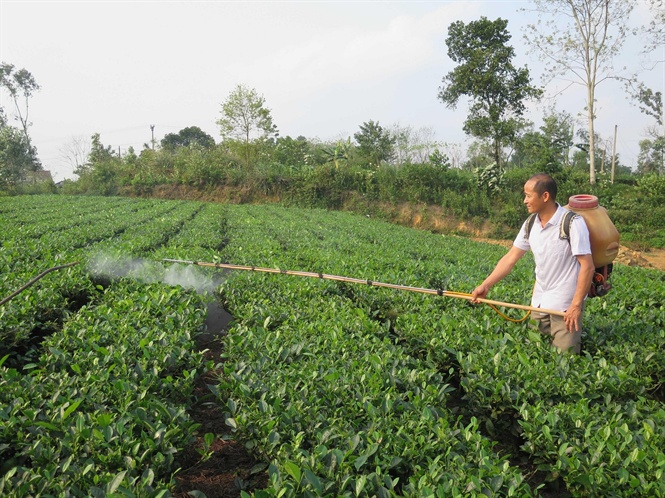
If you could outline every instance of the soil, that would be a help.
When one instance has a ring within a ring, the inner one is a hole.
[[[254,459],[241,442],[233,439],[230,429],[226,424],[223,410],[208,386],[215,385],[222,369],[219,365],[199,378],[195,387],[196,402],[189,414],[195,422],[201,425],[196,434],[196,441],[185,449],[178,462],[182,470],[175,475],[176,487],[173,494],[177,498],[192,498],[190,492],[199,491],[209,498],[222,498],[239,497],[242,491],[266,488],[269,483],[265,464]],[[223,338],[233,317],[221,307],[216,299],[209,304],[205,330],[197,339],[197,347],[204,352],[204,361],[219,362],[223,348]],[[204,451],[204,435],[211,432],[215,437],[207,452],[209,459],[201,458]]]

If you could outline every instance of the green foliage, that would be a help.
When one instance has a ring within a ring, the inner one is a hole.
[[[477,186],[480,190],[491,194],[500,192],[504,187],[504,171],[498,163],[494,163],[482,168],[477,168],[473,171],[476,178]]]
[[[285,137],[277,137],[273,158],[278,163],[296,169],[304,167],[308,161],[308,157],[310,153],[311,145],[305,137],[300,136],[295,139],[289,136]]]
[[[481,19],[466,24],[458,20],[449,26],[446,42],[448,49],[448,55],[458,66],[445,76],[438,96],[447,106],[455,108],[460,98],[466,96],[472,99],[468,116],[464,124],[464,132],[479,138],[490,138],[493,142],[493,157],[496,164],[501,164],[500,150],[503,145],[512,143],[521,124],[520,117],[525,111],[524,100],[539,98],[543,91],[531,86],[528,68],[519,69],[513,66],[514,49],[507,44],[511,37],[507,30],[507,21],[500,18],[493,22],[482,16]]]
[[[385,162],[390,162],[395,156],[395,149],[396,138],[391,133],[380,126],[378,122],[371,121],[364,123],[360,126],[360,131],[355,133],[354,137],[358,145],[358,153],[367,162],[366,166],[375,168]]]
[[[569,154],[573,144],[573,117],[569,114],[564,112],[558,113],[554,111],[542,118],[544,122],[538,132],[531,131],[526,133],[517,141],[514,154],[510,162],[520,167],[528,167],[538,172],[543,172],[554,175],[569,165]]]
[[[637,168],[638,172],[645,174],[649,174],[653,173],[662,175],[665,174],[665,137],[659,136],[652,139],[649,138],[639,141],[640,151],[638,157],[638,161]]]
[[[464,300],[316,279],[242,271],[229,272],[210,289],[235,319],[224,342],[223,372],[210,388],[231,432],[268,468],[268,484],[254,496],[541,496],[558,492],[565,495],[663,495],[665,422],[661,382],[665,373],[665,299],[661,272],[615,266],[613,292],[587,305],[583,356],[560,355],[529,324],[513,325],[483,306],[469,306]],[[180,451],[198,428],[186,414],[194,382],[208,368],[192,342],[204,324],[205,299],[180,285],[162,285],[167,269],[155,262],[168,257],[327,273],[426,288],[469,291],[490,271],[506,249],[461,238],[416,231],[342,212],[254,205],[226,205],[107,197],[32,196],[0,198],[0,209],[7,238],[0,251],[0,296],[35,272],[34,264],[76,259],[86,263],[49,278],[0,311],[0,329],[27,338],[49,310],[66,310],[41,343],[22,349],[5,334],[0,359],[0,494],[11,497],[31,495],[94,496],[167,496],[172,489]],[[528,302],[534,269],[528,256],[494,290],[495,298],[517,303]],[[468,209],[491,209],[488,198],[472,188],[473,177],[433,168],[450,191],[466,196]],[[316,182],[342,187],[362,182],[353,170],[327,165]],[[200,456],[207,458],[214,436],[206,433]],[[116,277],[97,284],[101,268],[113,269]],[[655,194],[660,186],[649,179],[641,187]],[[379,172],[365,171],[364,183],[370,186]],[[409,177],[392,168],[392,179]]]
[[[215,142],[213,138],[198,127],[192,126],[180,130],[177,134],[171,133],[164,136],[160,143],[163,148],[173,151],[179,147],[187,147],[194,146],[204,148],[210,148],[214,146]]]
[[[237,85],[222,104],[221,117],[217,122],[220,127],[220,133],[224,139],[233,139],[238,140],[243,144],[245,165],[249,169],[251,143],[256,140],[264,140],[278,135],[277,126],[273,123],[270,111],[265,105],[265,98],[254,89],[250,89],[244,85]]]
[[[42,168],[36,156],[36,151],[22,132],[16,128],[9,126],[0,126],[0,188],[16,188],[25,178],[27,173]]]
[[[345,140],[337,140],[334,144],[330,144],[323,147],[320,150],[326,161],[332,163],[338,169],[342,166],[348,166],[354,146],[351,142],[350,136]]]
[[[451,167],[449,159],[446,155],[440,152],[439,149],[435,149],[435,150],[429,157],[429,161],[432,166],[446,170]]]
[[[642,83],[640,83],[634,96],[638,102],[641,112],[654,118],[658,126],[663,126],[663,110],[662,91],[657,91],[655,92],[651,89],[647,87]],[[662,18],[665,11],[661,6],[661,16]]]

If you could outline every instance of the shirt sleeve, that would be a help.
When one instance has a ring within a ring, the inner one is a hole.
[[[513,246],[526,251],[530,250],[530,245],[528,240],[525,236],[526,230],[526,220],[522,226],[517,236],[513,242]]]
[[[574,256],[592,254],[590,240],[589,231],[583,216],[576,216],[573,220],[571,225],[570,238],[571,251]]]

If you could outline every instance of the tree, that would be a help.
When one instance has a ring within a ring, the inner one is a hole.
[[[14,65],[6,63],[0,63],[0,87],[5,88],[10,95],[14,103],[17,115],[17,119],[20,121],[22,130],[29,145],[31,143],[28,130],[30,125],[29,118],[29,99],[40,87],[31,73],[25,69],[15,70]],[[23,106],[19,101],[23,100]]]
[[[654,92],[641,83],[635,96],[638,101],[641,111],[655,119],[656,124],[646,129],[649,137],[639,142],[640,150],[638,157],[638,171],[642,173],[652,173],[665,174],[665,130],[663,127],[663,111],[662,92]]]
[[[10,126],[0,126],[0,187],[11,187],[20,183],[25,177],[27,172],[34,171],[40,169],[40,164],[35,155],[35,149],[29,143],[23,132],[17,128]]]
[[[381,127],[379,123],[371,120],[360,125],[360,131],[355,133],[354,137],[358,145],[358,151],[360,155],[368,161],[371,166],[378,166],[384,161],[391,161],[394,157],[394,147],[397,139],[387,130]]]
[[[535,170],[552,174],[569,165],[569,157],[570,151],[573,146],[573,116],[566,112],[557,112],[552,110],[550,114],[543,117],[543,124],[538,131],[528,131],[521,136],[516,144],[516,149],[511,161],[519,167],[530,166]]]
[[[354,147],[351,141],[350,136],[346,140],[338,139],[336,142],[325,145],[319,149],[321,153],[327,162],[332,162],[337,170],[342,165],[348,165]]]
[[[665,46],[665,0],[647,0],[652,17],[650,23],[643,27],[643,31],[646,36],[646,42],[644,51],[648,53],[655,50],[660,49],[662,55],[662,47]],[[661,63],[665,62],[662,58],[659,62]]]
[[[395,140],[394,148],[395,156],[395,160],[398,165],[410,163],[422,164],[428,162],[430,157],[437,149],[440,144],[435,139],[435,130],[431,127],[422,127],[415,129],[410,126],[402,126],[395,124],[392,128],[391,133]]]
[[[72,167],[72,171],[77,171],[86,164],[90,151],[90,146],[87,140],[84,136],[76,136],[71,138],[70,142],[61,147],[59,151],[62,159],[69,163]]]
[[[640,150],[637,161],[637,172],[644,174],[653,173],[662,175],[665,174],[665,162],[664,158],[665,150],[665,138],[662,136],[651,139],[647,138],[639,142]]]
[[[444,77],[438,96],[448,107],[454,109],[462,95],[471,98],[469,113],[463,128],[466,133],[475,137],[492,139],[493,145],[493,158],[498,167],[501,163],[501,148],[515,139],[517,131],[522,124],[521,117],[525,110],[524,100],[539,98],[543,91],[531,85],[528,68],[517,69],[512,63],[514,49],[507,44],[511,37],[507,30],[508,21],[499,18],[495,21],[490,21],[484,17],[465,25],[462,21],[453,22],[449,27],[446,43],[448,50],[448,56],[459,65]]]
[[[222,105],[222,117],[216,122],[220,127],[221,136],[225,139],[231,138],[241,140],[244,145],[246,165],[249,169],[250,159],[250,144],[252,140],[274,137],[278,135],[277,127],[273,123],[270,110],[265,107],[265,100],[263,96],[258,94],[255,89],[250,89],[244,85],[237,85],[235,89],[230,93]]]
[[[658,91],[655,92],[651,89],[647,87],[642,83],[640,83],[634,96],[638,102],[641,112],[654,118],[659,126],[663,126],[663,111],[662,92]]]
[[[596,87],[602,82],[608,79],[629,79],[616,70],[613,65],[614,59],[620,51],[630,32],[628,25],[634,2],[627,0],[533,0],[536,12],[541,16],[538,22],[527,27],[526,40],[536,52],[542,55],[549,61],[547,77],[550,81],[559,76],[572,75],[571,84],[581,84],[586,89],[586,111],[589,141],[588,153],[589,157],[589,180],[592,185],[596,182],[594,127],[596,115]]]
[[[180,130],[177,134],[171,133],[164,136],[160,143],[163,148],[172,151],[179,147],[198,146],[202,148],[212,148],[215,144],[213,137],[206,133],[198,127],[192,126]]]
[[[436,168],[444,170],[448,170],[451,166],[449,158],[438,149],[435,149],[429,156],[428,160],[431,165]]]
[[[303,136],[299,136],[295,139],[289,136],[277,138],[274,153],[274,160],[279,163],[294,168],[301,168],[307,163],[307,159],[311,146],[308,140]]]

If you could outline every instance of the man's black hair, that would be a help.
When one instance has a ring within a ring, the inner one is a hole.
[[[545,192],[549,193],[551,198],[555,201],[557,196],[558,188],[556,183],[554,179],[549,175],[545,173],[539,173],[533,176],[528,180],[534,182],[534,191],[541,197]]]

